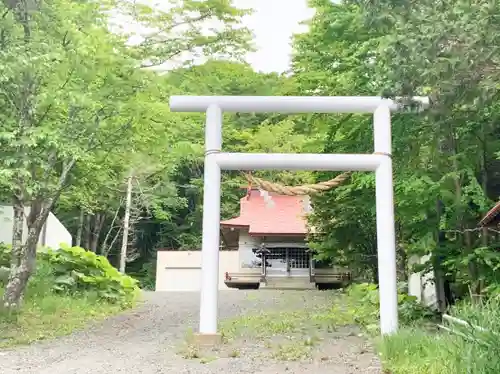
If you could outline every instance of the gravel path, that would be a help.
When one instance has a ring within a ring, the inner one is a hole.
[[[332,293],[316,291],[262,291],[228,291],[220,293],[220,318],[226,341],[224,345],[216,350],[200,351],[190,344],[190,329],[196,329],[198,317],[199,295],[195,293],[146,293],[144,304],[137,309],[109,319],[86,330],[61,339],[35,344],[29,347],[0,351],[0,373],[66,374],[143,373],[191,373],[195,374],[214,373],[236,373],[267,374],[282,373],[349,374],[360,373],[373,374],[381,372],[378,360],[372,349],[355,328],[339,327],[333,325],[321,311],[324,306],[332,303]]]

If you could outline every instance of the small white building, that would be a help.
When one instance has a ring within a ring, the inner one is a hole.
[[[39,245],[57,249],[61,244],[72,245],[72,237],[70,233],[62,223],[57,218],[53,213],[50,213],[42,229],[39,240]],[[13,226],[12,222],[13,218],[13,210],[12,206],[4,205],[0,205],[0,243],[11,244],[12,240],[12,232]],[[27,226],[25,221],[25,224],[23,234],[25,240],[27,236]],[[29,214],[30,209],[26,207],[25,215]]]
[[[156,274],[155,291],[199,291],[201,286],[201,250],[186,251],[170,250],[157,250],[157,265]],[[238,271],[239,267],[239,252],[234,251],[220,251],[219,256],[219,289],[223,290],[228,289],[224,283],[225,271]]]

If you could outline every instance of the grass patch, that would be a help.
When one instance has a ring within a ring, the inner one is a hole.
[[[292,293],[288,294],[284,293],[279,310],[262,310],[250,315],[245,314],[221,322],[220,329],[226,343],[239,338],[248,337],[261,340],[277,336],[299,335],[303,337],[313,336],[315,332],[321,331],[330,333],[336,331],[338,327],[354,324],[354,317],[346,305],[342,294],[337,291],[324,291],[321,297],[305,299],[299,295]],[[303,303],[312,303],[307,306]]]
[[[40,295],[27,295],[21,311],[13,315],[9,315],[4,312],[0,312],[0,348],[4,348],[62,336],[83,328],[90,322],[98,321],[123,310],[119,305],[107,303],[92,295],[81,295],[80,297],[61,295],[48,292]],[[4,291],[0,289],[0,295]]]
[[[395,335],[379,341],[378,346],[385,369],[392,374],[408,374],[412,373],[431,374],[495,374],[500,373],[500,301],[493,299],[486,303],[473,305],[469,303],[464,303],[452,309],[450,314],[467,321],[473,326],[466,326],[453,325],[453,329],[461,335],[420,328],[404,328]],[[474,326],[484,327],[483,331]]]
[[[335,333],[338,328],[354,323],[352,316],[345,307],[339,292],[325,292],[325,297],[317,299],[317,303],[305,307],[300,297],[295,296],[289,299],[285,297],[281,300],[284,304],[280,311],[270,311],[264,310],[251,315],[241,315],[235,318],[223,321],[220,326],[225,344],[231,346],[235,343],[251,339],[260,342],[264,348],[262,355],[280,361],[296,361],[311,358],[317,346],[326,334]],[[236,357],[231,353],[229,357]]]
[[[135,305],[141,292],[134,279],[121,273],[110,265],[107,259],[78,247],[64,247],[56,251],[38,251],[37,256],[37,264],[36,271],[29,280],[21,310],[15,313],[8,313],[0,310],[0,348],[4,348],[62,336],[83,328],[88,323],[98,321]],[[0,244],[0,266],[9,266],[10,247]],[[0,299],[4,292],[5,284],[0,283]]]
[[[402,294],[398,295],[399,301],[400,330],[395,335],[382,339],[378,337],[379,311],[378,291],[375,286],[366,284],[357,284],[348,289],[344,297],[348,312],[356,323],[366,331],[377,337],[376,343],[385,372],[395,374],[500,374],[500,301],[497,297],[480,304],[463,303],[454,307],[448,314],[469,322],[471,326],[450,325],[458,334],[437,330],[435,316],[411,298]]]
[[[223,321],[221,325],[221,329],[225,342],[244,337],[251,337],[259,339],[269,338],[280,335],[300,334],[304,336],[308,335],[312,332],[319,331],[334,332],[337,327],[349,324],[352,320],[347,312],[337,306],[312,311],[304,310],[297,311],[263,312],[253,315],[246,315],[229,320]]]
[[[417,328],[404,328],[396,335],[383,339],[377,340],[377,346],[383,366],[387,372],[395,374],[450,374],[467,373],[460,371],[451,348],[457,343],[455,338],[447,334],[432,333],[421,330]]]

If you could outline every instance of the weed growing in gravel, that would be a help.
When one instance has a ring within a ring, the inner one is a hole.
[[[199,349],[199,348],[192,344],[185,344],[179,349],[178,354],[185,359],[197,359],[202,358],[202,355]]]
[[[194,339],[194,333],[192,329],[188,329],[184,340],[182,344],[177,352],[178,355],[185,359],[199,359],[199,362],[205,364],[214,361],[218,359],[216,353],[220,353],[217,348],[211,348],[203,349],[199,345],[195,344]]]
[[[270,357],[281,361],[297,361],[311,358],[315,347],[320,343],[321,339],[316,336],[307,336],[295,335],[286,337],[285,341],[274,343],[271,339],[267,343],[267,347],[271,350]]]
[[[426,373],[431,374],[445,374],[464,373],[469,371],[460,371],[457,365],[456,357],[452,357],[450,348],[453,348],[455,339],[447,334],[432,335],[418,329],[402,329],[394,336],[383,340],[379,340],[377,345],[380,353],[380,358],[388,372],[400,374]]]
[[[276,360],[294,361],[310,358],[320,340],[318,336],[335,333],[340,327],[358,325],[362,327],[366,332],[377,335],[378,331],[378,292],[377,287],[369,284],[359,284],[351,287],[345,292],[328,292],[315,294],[314,299],[315,308],[304,307],[305,303],[311,303],[311,295],[291,293],[284,293],[274,300],[279,309],[271,311],[262,311],[228,320],[222,322],[221,329],[225,342],[231,344],[242,339],[256,339],[264,342],[265,350],[264,354]],[[425,310],[421,310],[414,302],[403,295],[400,299],[400,308],[405,307],[401,317],[404,322],[420,320],[426,317]],[[255,292],[252,297],[259,297]],[[354,329],[352,334],[359,334]]]
[[[201,362],[206,360],[209,356],[206,355],[200,348],[200,347],[190,342],[187,341],[182,344],[182,346],[178,349],[177,354],[183,358],[189,360],[199,359],[200,361]],[[212,361],[217,358],[213,358],[215,359],[209,360]]]
[[[202,358],[202,355],[199,348],[194,343],[193,345],[194,337],[194,333],[192,329],[187,329],[186,334],[184,341],[182,345],[179,349],[177,353],[182,357],[186,359],[195,359]]]
[[[284,361],[298,361],[307,359],[311,358],[312,352],[313,347],[309,345],[303,344],[299,341],[295,341],[289,343],[281,344],[272,352],[271,357],[277,360]]]

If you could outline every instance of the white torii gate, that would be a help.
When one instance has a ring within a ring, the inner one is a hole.
[[[170,110],[176,112],[206,112],[204,180],[203,213],[202,261],[199,337],[217,338],[218,298],[221,170],[253,170],[257,169],[274,170],[374,171],[376,175],[376,193],[377,237],[380,303],[380,328],[383,335],[396,332],[398,327],[395,236],[391,147],[391,111],[398,111],[398,105],[395,101],[374,96],[356,97],[316,97],[230,96],[172,96],[170,100]],[[373,113],[374,129],[374,154],[289,154],[229,153],[221,152],[222,140],[222,112],[329,113]],[[427,97],[417,97],[413,100],[420,102],[424,109],[430,104]]]

